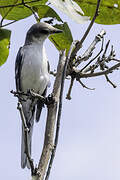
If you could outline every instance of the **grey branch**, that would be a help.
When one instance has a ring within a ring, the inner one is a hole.
[[[18,106],[17,109],[19,110],[22,121],[23,126],[25,135],[25,153],[26,153],[30,166],[32,176],[33,174],[34,176],[35,172],[33,161],[31,158],[30,153],[29,155],[28,144],[28,134],[29,130],[27,126],[23,111],[22,106],[20,102],[18,102]]]
[[[94,50],[97,43],[101,41],[106,33],[106,31],[105,30],[101,30],[101,31],[95,38],[88,48],[82,56],[76,61],[75,66],[77,67],[82,61],[86,61],[87,60],[92,56],[93,50]]]
[[[10,92],[16,97],[22,101],[27,101],[22,97],[23,95],[30,99],[36,98],[41,100],[44,104],[48,104],[46,102],[46,98],[37,93],[36,93],[32,90],[28,90],[27,93],[26,93],[19,91],[20,92],[16,91],[18,92],[11,90]]]
[[[117,64],[106,70],[94,73],[88,73],[86,74],[82,73],[78,70],[74,68],[75,72],[76,72],[76,76],[78,76],[80,78],[86,78],[95,77],[103,75],[107,74],[106,75],[110,73],[112,73],[112,71],[118,68],[119,66],[120,68],[120,63],[117,63]]]
[[[89,90],[95,90],[95,88],[90,88],[85,85],[80,79],[77,79],[77,81],[81,84],[83,88],[85,88]]]
[[[81,48],[83,43],[90,31],[94,23],[96,18],[98,15],[99,8],[101,0],[97,0],[97,4],[94,16],[93,16],[92,20],[89,25],[83,36],[81,40],[76,43],[76,46],[71,55],[70,61],[71,65],[77,53],[80,49]]]
[[[75,44],[74,42],[72,43],[67,56],[65,60],[65,63],[63,68],[63,72],[61,78],[61,86],[59,99],[59,103],[58,112],[57,119],[56,130],[54,144],[54,148],[53,148],[49,164],[48,169],[45,180],[48,180],[50,173],[50,172],[53,162],[55,155],[56,150],[58,142],[59,135],[60,123],[62,108],[62,102],[63,96],[64,84],[66,76],[67,67],[69,63],[70,58],[73,48],[74,50]],[[63,58],[65,57],[65,53],[66,53],[64,50]]]
[[[45,134],[44,144],[42,152],[39,163],[38,167],[36,180],[43,180],[43,179],[45,175],[49,160],[51,156],[52,149],[54,148],[54,143],[53,143],[55,127],[56,118],[57,112],[57,108],[59,101],[61,85],[61,79],[65,62],[65,51],[64,51],[60,53],[60,55],[59,62],[57,70],[57,74],[54,85],[53,89],[53,93],[52,93],[55,100],[56,101],[52,104],[48,105],[48,109],[47,118]]]
[[[71,100],[71,94],[73,85],[75,78],[76,77],[71,77],[70,88],[69,86],[68,92],[66,96],[66,99]]]
[[[107,74],[105,74],[106,79],[113,87],[114,88],[118,87],[109,79],[109,78]]]

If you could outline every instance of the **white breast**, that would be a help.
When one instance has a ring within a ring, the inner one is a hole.
[[[41,94],[43,93],[45,89],[49,82],[48,64],[46,55],[45,50],[43,46],[44,45],[37,44],[33,43],[35,44],[24,46],[23,49],[23,57],[21,73],[21,87],[24,92],[28,90],[29,89],[33,89]]]

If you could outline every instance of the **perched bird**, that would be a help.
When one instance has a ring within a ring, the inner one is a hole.
[[[47,57],[45,52],[44,43],[45,40],[50,34],[59,33],[63,32],[59,29],[55,28],[49,24],[40,22],[33,25],[28,31],[26,37],[24,46],[19,49],[16,59],[15,68],[15,69],[16,91],[21,91],[25,93],[30,89],[32,89],[37,93],[44,96],[46,95],[46,90],[49,83],[49,68]],[[41,111],[44,103],[39,100],[32,100],[25,97],[23,98],[26,98],[26,101],[22,101],[22,105],[25,118],[26,119],[26,123],[29,129],[28,136],[28,149],[31,156],[31,144],[34,121],[35,118],[37,123],[38,122],[40,117]],[[21,168],[25,168],[27,164],[28,169],[29,167],[29,163],[28,163],[25,151],[25,147],[24,132],[23,125],[22,128],[22,133],[21,154]],[[36,117],[33,116],[36,115]]]

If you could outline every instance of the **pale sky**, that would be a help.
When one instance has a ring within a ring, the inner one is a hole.
[[[55,159],[50,176],[50,180],[59,180],[63,179],[68,180],[78,179],[87,180],[116,180],[120,179],[120,71],[116,71],[109,77],[117,84],[117,88],[115,89],[109,84],[106,81],[104,76],[102,77],[87,79],[82,80],[90,87],[97,88],[93,91],[87,90],[80,86],[79,83],[75,82],[72,93],[72,101],[65,100],[65,96],[68,90],[69,80],[66,81],[63,108],[61,121],[60,136]],[[0,135],[1,139],[0,144],[0,161],[1,159],[0,168],[0,179],[25,180],[30,179],[30,172],[26,169],[21,169],[20,164],[21,133],[21,122],[19,113],[16,108],[17,104],[17,99],[10,94],[10,90],[15,90],[14,71],[15,58],[19,47],[23,45],[26,33],[30,26],[36,21],[31,17],[9,26],[12,31],[10,54],[7,61],[0,69],[0,74],[1,90],[0,97],[1,103],[0,108],[1,118]],[[83,53],[97,34],[103,29],[107,30],[106,40],[111,40],[111,44],[113,44],[116,52],[118,60],[120,56],[119,45],[120,47],[120,29],[119,25],[110,26],[106,26],[95,24],[92,29],[87,39],[83,45]],[[39,160],[39,156],[42,146],[44,129],[46,114],[46,107],[43,111],[39,124],[36,124],[34,129],[33,144],[33,157],[35,160]],[[59,53],[51,43],[47,40],[45,44],[48,56],[52,69],[56,67],[58,60]],[[69,20],[69,18],[65,17],[65,21],[67,21],[72,31],[74,39],[80,39],[88,24],[83,25],[79,25]],[[52,86],[49,90],[50,93]],[[98,46],[100,49],[100,44]]]

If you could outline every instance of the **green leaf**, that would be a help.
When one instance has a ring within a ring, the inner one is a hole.
[[[100,6],[99,11],[99,15],[97,17],[95,22],[101,24],[111,25],[114,24],[120,24],[120,0],[102,0]],[[91,18],[91,20],[94,15],[96,9],[97,1],[98,0],[75,0],[80,7],[81,7],[84,12],[86,16],[90,16]]]
[[[37,8],[37,12],[39,16],[40,19],[48,17],[56,18],[57,20],[62,22],[62,20],[59,16],[53,9],[46,5],[43,5],[36,7]]]
[[[0,0],[0,6],[6,6],[16,4],[18,0]],[[5,7],[7,8],[0,8],[0,13],[3,18],[7,16],[7,14],[11,11],[12,7],[7,7],[9,8]]]
[[[23,5],[18,6],[12,7],[0,8],[0,13],[3,18],[4,16],[4,19],[13,20],[18,20],[23,19],[32,15],[32,11],[28,8]],[[21,0],[0,0],[0,6],[13,5],[21,3]],[[42,0],[38,2],[27,3],[29,4],[28,5],[32,7],[32,6],[45,4],[47,0]],[[24,0],[24,2],[31,2],[28,0]]]
[[[55,25],[56,28],[63,30],[63,33],[51,35],[49,38],[49,39],[55,46],[58,50],[62,50],[66,49],[66,53],[68,53],[70,47],[72,42],[73,42],[73,40],[71,32],[68,25],[66,24],[68,23],[63,23],[65,24]]]
[[[18,6],[20,7],[15,7],[10,11],[6,17],[6,19],[11,20],[18,20],[26,18],[32,15],[32,11],[26,7],[22,6]]]
[[[11,31],[6,29],[0,29],[0,66],[5,63],[9,54],[9,47],[10,41]]]

